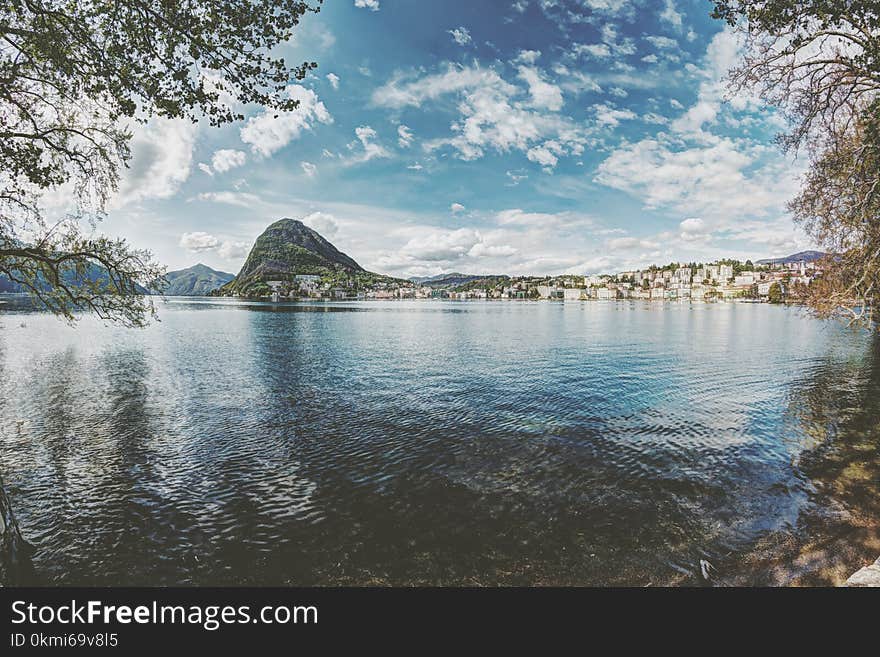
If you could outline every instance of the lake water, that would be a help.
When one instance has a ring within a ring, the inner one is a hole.
[[[45,314],[0,305],[0,467],[26,538],[36,546],[35,566],[46,583],[111,585],[220,584],[527,584],[626,585],[697,584],[700,559],[712,562],[716,584],[835,583],[880,553],[880,338],[806,317],[796,309],[763,305],[629,302],[390,302],[273,304],[174,298],[160,307],[161,322],[143,330],[124,330],[86,318],[74,329]]]

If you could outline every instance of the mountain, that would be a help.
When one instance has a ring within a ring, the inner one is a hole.
[[[169,272],[164,277],[167,284],[162,293],[168,296],[201,296],[206,295],[228,283],[236,277],[232,274],[218,271],[200,263],[186,269]]]
[[[235,294],[246,296],[260,296],[268,293],[267,281],[291,281],[295,275],[317,275],[328,281],[342,284],[349,282],[359,285],[365,285],[384,280],[391,282],[395,279],[366,271],[353,259],[340,251],[321,235],[298,220],[283,218],[269,226],[257,239],[242,268],[233,281],[224,286],[218,293],[222,295]]]
[[[79,276],[76,272],[70,269],[62,272],[61,277],[64,284],[70,287],[75,287],[86,282],[110,284],[110,278],[107,269],[94,263],[88,263],[83,276]],[[30,293],[29,288],[12,280],[4,274],[0,273],[0,294],[25,294]],[[41,290],[49,290],[52,286],[41,277],[39,277],[37,284]],[[139,294],[148,294],[147,289],[137,284],[137,290]]]
[[[781,258],[757,260],[755,264],[762,265],[784,264],[797,263],[802,261],[809,262],[813,262],[821,259],[827,256],[829,254],[819,251],[807,250]]]
[[[421,286],[433,288],[455,288],[464,285],[473,281],[488,279],[506,279],[506,276],[496,275],[473,275],[458,273],[453,273],[441,274],[430,277],[415,277],[408,279]]]

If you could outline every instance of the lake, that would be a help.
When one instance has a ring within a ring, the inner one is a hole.
[[[808,317],[796,308],[734,303],[425,301],[276,304],[213,299],[172,299],[159,305],[161,321],[144,330],[125,330],[86,317],[75,327],[11,302],[0,308],[0,468],[26,538],[36,547],[35,565],[44,583],[91,585],[553,584],[638,586],[700,583],[700,560],[709,561],[716,584],[834,584],[880,553],[880,337]]]

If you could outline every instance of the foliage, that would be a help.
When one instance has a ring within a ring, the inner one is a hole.
[[[880,0],[717,0],[714,15],[727,21],[745,35],[746,52],[740,65],[730,74],[733,92],[754,91],[765,101],[782,109],[792,128],[778,139],[786,150],[805,150],[811,162],[800,194],[789,204],[793,214],[815,240],[834,255],[823,262],[824,277],[814,285],[806,299],[822,317],[846,312],[852,320],[873,324],[872,309],[880,282],[880,157]]]
[[[779,282],[775,282],[770,285],[768,293],[768,298],[770,303],[777,304],[782,303],[784,300],[782,287]]]
[[[304,14],[319,8],[297,0],[238,0],[172,2],[89,0],[9,0],[0,5],[0,271],[32,292],[47,308],[71,320],[78,308],[92,309],[104,318],[141,326],[152,309],[151,301],[140,298],[137,291],[164,273],[148,253],[96,234],[96,226],[119,182],[119,171],[130,160],[128,121],[146,122],[151,116],[208,121],[214,126],[243,118],[239,107],[254,102],[279,112],[294,110],[297,104],[285,91],[290,77],[302,78],[316,65],[307,62],[291,70],[283,60],[270,55],[272,48],[288,40]],[[44,211],[43,194],[50,190],[69,197],[74,210],[56,217]],[[108,272],[100,284],[80,274],[96,264]]]

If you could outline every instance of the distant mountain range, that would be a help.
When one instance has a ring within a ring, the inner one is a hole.
[[[257,239],[239,273],[215,293],[221,295],[239,294],[245,296],[268,294],[268,281],[290,282],[295,275],[317,275],[329,280],[348,281],[365,285],[384,280],[392,283],[396,279],[367,271],[349,256],[341,252],[321,235],[298,220],[283,218],[269,226]]]
[[[823,252],[810,250],[800,252],[781,258],[757,260],[755,264],[760,265],[788,264],[802,262],[813,262],[821,259],[829,255]]]
[[[430,277],[413,277],[409,279],[412,282],[424,287],[439,288],[445,288],[462,286],[473,281],[488,279],[508,278],[507,276],[499,275],[476,275],[457,273],[440,274]]]
[[[234,274],[218,271],[200,263],[186,269],[169,272],[164,277],[166,284],[163,293],[168,296],[203,296],[208,294],[228,283],[235,278]]]
[[[99,282],[110,284],[110,278],[106,269],[91,262],[86,268],[85,273],[81,278],[72,269],[62,272],[61,277],[64,284],[71,287],[75,287],[86,282],[92,283]],[[31,292],[29,288],[12,280],[4,274],[0,273],[0,294],[22,294]],[[43,289],[49,290],[52,286],[43,279],[38,284]],[[149,294],[146,289],[138,285],[137,289],[139,294]]]

